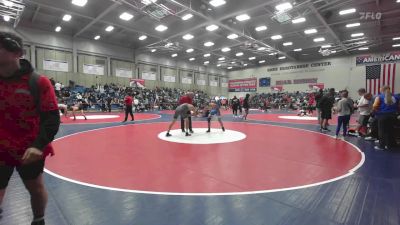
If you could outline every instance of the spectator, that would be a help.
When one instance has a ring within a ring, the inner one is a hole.
[[[324,95],[321,99],[319,104],[321,112],[321,121],[320,126],[321,124],[320,130],[323,131],[330,131],[327,127],[328,122],[332,117],[332,109],[335,99],[334,97],[335,93],[335,89],[331,88],[328,94]]]
[[[348,92],[349,91],[345,90],[341,92],[342,99],[337,103],[336,111],[338,114],[338,121],[337,125],[335,138],[338,139],[341,126],[343,126],[343,137],[347,136],[347,132],[350,119],[351,115],[353,112],[353,101],[348,98]]]
[[[376,118],[378,121],[378,130],[379,142],[378,146],[375,146],[375,149],[380,150],[387,150],[397,145],[395,140],[394,131],[394,125],[396,122],[396,113],[398,112],[399,108],[398,104],[400,99],[392,95],[391,91],[389,86],[385,86],[381,88],[381,93],[375,99],[373,106]]]

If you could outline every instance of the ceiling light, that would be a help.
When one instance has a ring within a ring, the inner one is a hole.
[[[185,21],[190,19],[194,16],[192,14],[188,13],[189,14],[186,14],[182,17],[183,18],[181,19]]]
[[[361,42],[356,42],[356,44],[366,44],[368,42],[366,41],[359,41]]]
[[[226,60],[224,59],[226,58],[222,57],[217,59],[220,61]]]
[[[131,20],[134,16],[132,14],[125,12],[123,13],[118,17],[121,19],[127,21]]]
[[[255,57],[249,57],[249,60],[255,60],[257,58]]]
[[[215,7],[218,7],[227,3],[226,2],[225,0],[212,0],[208,3]]]
[[[302,51],[302,48],[296,48],[298,49],[294,49],[293,51],[298,52]]]
[[[157,2],[157,0],[142,0],[141,2],[146,5],[149,5],[153,3]]]
[[[356,9],[354,8],[350,8],[352,9],[348,9],[340,11],[339,10],[339,15],[342,15],[354,13],[356,12]]]
[[[206,30],[211,31],[217,30],[219,27],[216,25],[210,25],[206,27]]]
[[[312,34],[317,33],[317,30],[315,29],[308,29],[303,32],[306,34]]]
[[[395,37],[391,40],[400,40],[400,37]]]
[[[62,19],[64,19],[62,20],[67,22],[71,20],[72,16],[68,14],[64,15]]]
[[[203,57],[210,57],[212,55],[208,53],[203,55],[205,56]]]
[[[262,31],[267,30],[267,26],[266,26],[262,25],[264,26],[259,26],[254,29],[258,32]]]
[[[187,34],[182,37],[182,38],[186,40],[190,40],[190,39],[194,38],[194,36],[190,34]]]
[[[4,0],[3,3],[6,7],[13,7],[14,5],[14,3],[10,1],[6,0]]]
[[[204,64],[209,64],[209,61],[205,61]]]
[[[286,11],[293,8],[292,4],[290,3],[286,3],[288,2],[280,4],[275,7],[277,11]]]
[[[317,42],[321,42],[325,41],[325,38],[323,37],[318,37],[320,38],[316,38],[312,41]]]
[[[237,57],[242,56],[245,54],[243,52],[239,52],[235,54],[237,55],[235,56],[239,56]]]
[[[179,55],[175,53],[170,56],[173,57],[173,58],[178,56]]]
[[[9,20],[10,22],[10,16],[6,15],[4,16],[3,17],[4,21],[8,22]]]
[[[282,39],[282,36],[280,35],[275,35],[270,37],[272,38],[270,39],[275,40]]]
[[[226,48],[222,48],[221,51],[224,52],[228,52],[232,50],[228,47],[224,47]]]
[[[262,51],[266,50],[266,47],[260,47],[256,50],[261,51]]]
[[[106,27],[105,31],[110,32],[115,28],[113,26],[109,26],[107,27]]]
[[[235,64],[237,62],[231,62],[231,64]]]
[[[364,36],[364,33],[355,33],[350,35],[352,36],[350,37],[357,37]]]
[[[187,48],[186,52],[189,53],[193,52],[195,50],[192,48],[188,49]]]
[[[227,67],[227,69],[232,69],[234,67],[229,66],[231,67]]]
[[[304,22],[307,20],[303,17],[302,17],[292,20],[292,23],[295,24]]]
[[[250,16],[246,14],[241,14],[243,15],[236,16],[236,20],[241,21],[245,21],[250,19]]]
[[[370,48],[366,47],[361,47],[363,48],[359,48],[357,49],[361,51],[364,50],[368,50]]]
[[[400,3],[400,0],[397,0],[396,3]]]
[[[400,44],[395,44],[393,45],[391,46],[393,47],[400,47]]]
[[[249,64],[243,64],[244,68],[245,67]]]
[[[213,46],[214,44],[215,43],[208,41],[210,42],[206,42],[205,41],[204,46],[209,47]]]
[[[100,36],[98,35],[94,37],[94,40],[99,40],[100,38]]]
[[[322,45],[321,48],[330,48],[332,46],[330,45]]]
[[[336,50],[332,50],[331,52],[332,54],[336,53]]]
[[[87,1],[88,0],[72,0],[72,4],[82,7],[86,5]]]
[[[261,64],[267,62],[264,60],[262,60],[258,62]]]
[[[168,29],[168,27],[164,25],[159,25],[154,29],[160,32],[162,32]]]
[[[194,58],[190,58],[189,61],[194,61],[196,59]]]
[[[55,29],[56,32],[60,32],[62,28],[59,26],[58,25]]]
[[[286,56],[282,56],[277,59],[283,60],[281,59],[286,59]]]
[[[226,37],[229,39],[234,39],[238,38],[238,35],[236,34],[231,34]]]
[[[287,42],[283,43],[283,46],[289,46],[293,45],[293,42]]]
[[[139,40],[143,40],[147,39],[147,36],[145,35],[143,35],[139,37]]]
[[[346,26],[347,28],[356,27],[360,26],[360,23],[350,23],[352,24],[347,24]]]
[[[221,65],[222,64],[217,64],[217,67],[220,67]]]
[[[151,52],[153,53],[157,51],[156,49],[152,49]]]
[[[272,56],[278,54],[275,52],[271,53],[268,55]]]

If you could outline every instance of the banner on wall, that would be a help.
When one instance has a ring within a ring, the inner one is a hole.
[[[228,84],[229,88],[229,92],[255,92],[257,89],[257,78],[247,78],[247,79],[229,80]]]
[[[218,87],[218,81],[210,81],[209,84],[209,86]]]
[[[119,77],[125,77],[129,78],[133,77],[133,71],[128,69],[122,68],[116,68],[116,76]]]
[[[164,75],[163,77],[163,81],[165,82],[174,83],[176,82],[176,80],[175,76]]]
[[[400,51],[396,51],[398,52],[393,52],[382,54],[369,54],[361,56],[356,57],[356,66],[359,66],[371,64],[378,64],[391,63],[400,62]]]
[[[84,64],[83,67],[83,73],[87,74],[100,75],[104,75],[105,73],[105,69],[103,65]]]
[[[197,85],[204,86],[206,85],[206,81],[204,80],[199,79],[198,81],[197,79]]]
[[[145,80],[143,79],[130,79],[130,87],[136,87],[145,88]]]
[[[259,81],[259,86],[262,87],[269,87],[271,83],[271,79],[270,77],[266,77],[264,78],[260,78]]]
[[[68,62],[66,61],[50,60],[46,59],[44,60],[43,61],[43,70],[53,71],[62,72],[67,72],[69,71],[68,67]]]
[[[192,79],[187,77],[183,77],[181,81],[183,85],[184,84],[192,84]]]
[[[324,89],[324,83],[317,83],[313,84],[309,84],[309,88],[312,89],[316,90],[323,89]]]
[[[141,77],[142,79],[147,80],[156,80],[156,73],[152,72],[142,72]]]
[[[271,86],[271,90],[274,91],[278,91],[279,92],[283,90],[283,86],[281,85],[277,85],[275,86]]]
[[[281,85],[298,84],[302,84],[313,83],[317,83],[318,79],[319,78],[308,78],[304,79],[300,79],[286,80],[278,80],[274,83],[276,83],[276,85]]]

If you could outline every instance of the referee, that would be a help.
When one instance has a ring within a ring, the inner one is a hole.
[[[125,120],[121,122],[126,122],[128,118],[128,113],[131,117],[131,121],[134,121],[134,116],[132,110],[133,103],[133,99],[131,95],[131,93],[128,93],[125,97],[124,101],[125,105]]]

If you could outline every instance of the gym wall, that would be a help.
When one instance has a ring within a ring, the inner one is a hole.
[[[325,58],[319,61],[297,62],[291,62],[280,64],[249,69],[238,71],[232,71],[228,73],[229,79],[235,79],[255,77],[260,78],[267,77],[271,77],[271,86],[275,86],[277,81],[288,80],[317,78],[319,83],[324,83],[325,88],[334,88],[338,90],[348,89],[352,98],[358,98],[357,90],[360,88],[365,88],[365,77],[366,75],[365,66],[356,66],[356,55],[351,56],[332,58]],[[311,67],[304,69],[282,70],[268,72],[268,69],[307,64],[320,63],[324,62],[330,62],[332,65],[324,66]],[[291,84],[283,85],[284,91],[292,92],[299,91],[305,91],[310,90],[308,82],[305,84]],[[271,87],[261,87],[257,86],[257,93],[271,93]],[[395,86],[398,93],[400,90],[400,78],[397,78]],[[228,93],[230,97],[237,96],[243,96],[247,93],[232,93]]]
[[[16,32],[25,39],[25,58],[29,59],[39,72],[65,84],[68,84],[70,80],[80,85],[89,86],[97,84],[113,83],[125,85],[129,85],[130,78],[145,79],[145,84],[147,88],[164,87],[187,89],[194,89],[206,91],[209,95],[222,95],[227,96],[227,88],[220,86],[220,79],[227,80],[226,71],[215,68],[200,66],[186,62],[158,56],[156,53],[140,53],[136,52],[132,49],[87,39],[77,38],[73,38],[65,35],[52,33],[23,27],[19,27]],[[45,62],[55,63],[59,63],[63,65],[64,71],[56,71],[44,66]],[[209,76],[217,77],[218,81],[218,87],[210,87],[208,81]],[[196,75],[200,77],[200,73],[205,81],[204,85],[197,83]],[[191,83],[182,83],[183,77],[185,82],[189,81],[189,76],[191,76]]]

